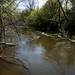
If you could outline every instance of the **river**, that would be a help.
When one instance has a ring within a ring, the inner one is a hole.
[[[0,75],[75,75],[75,43],[71,42],[67,40],[57,40],[51,37],[45,36],[39,33],[36,33],[27,31],[25,32],[23,33],[25,34],[21,34],[21,40],[17,42],[17,46],[13,47],[12,45],[12,47],[8,47],[5,49],[3,51],[0,57],[3,57],[0,60]],[[24,67],[25,66],[27,67]]]

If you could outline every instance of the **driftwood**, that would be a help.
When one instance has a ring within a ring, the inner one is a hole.
[[[17,45],[14,43],[10,43],[0,42],[0,45],[8,47],[13,47]]]

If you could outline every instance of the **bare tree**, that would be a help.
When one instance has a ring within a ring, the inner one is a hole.
[[[22,1],[24,5],[27,10],[31,11],[39,6],[39,1],[37,0],[22,0]]]
[[[59,7],[62,11],[66,20],[68,21],[68,18],[63,8],[60,0],[57,0],[59,4]]]
[[[6,0],[2,0],[2,1],[0,1],[0,43],[5,42],[6,45],[6,39],[5,39],[5,26],[3,22],[3,14],[6,14],[7,16],[12,16],[12,12],[17,9],[16,9],[18,6],[20,2],[18,4],[16,4],[16,6],[13,9],[11,7],[13,3],[17,0],[7,0],[9,3],[7,3],[7,6],[5,7],[2,5],[6,3]],[[15,25],[13,25],[16,30],[17,35],[18,34],[18,31]],[[11,9],[10,8],[11,8]],[[11,9],[12,9],[12,10]],[[19,36],[19,35],[18,36]]]

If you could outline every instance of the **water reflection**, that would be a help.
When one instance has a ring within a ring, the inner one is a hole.
[[[45,55],[46,58],[47,56],[48,61],[50,59],[51,61],[51,59],[57,62],[62,62],[67,65],[73,65],[75,62],[75,48],[74,44],[70,43],[72,42],[68,42],[62,41],[64,42],[57,42],[52,49],[50,46],[49,50],[47,46],[47,50],[46,48],[44,55]],[[51,49],[50,50],[50,48],[51,48]]]
[[[58,41],[57,40],[49,37],[47,37],[40,34],[38,34],[37,33],[36,34],[31,32],[27,32],[26,34],[23,35],[21,35],[21,41],[18,41],[18,46],[14,48],[13,47],[5,50],[3,55],[6,55],[6,56],[13,56],[13,57],[16,57],[19,59],[30,69],[31,75],[75,75],[75,72],[74,72],[75,71],[75,44],[67,40],[61,40],[59,41],[59,40]],[[24,74],[26,72],[24,71],[23,67],[20,67],[15,65],[8,64],[9,66],[7,66],[7,62],[5,62],[2,59],[0,63],[1,66],[0,66],[0,70],[1,72],[0,72],[1,74],[0,75],[10,75],[10,74],[12,75],[22,75],[22,72],[23,74],[26,75],[26,74]],[[9,74],[7,73],[8,71],[7,69],[9,69],[10,68],[10,66],[14,66],[11,68],[11,72]],[[4,71],[5,73],[2,74],[2,71]],[[20,73],[17,74],[16,72],[18,72],[19,71]],[[37,38],[38,36],[39,38]],[[7,74],[5,74],[6,72]],[[15,73],[15,74],[13,74],[13,73]],[[5,68],[6,68],[6,71]],[[18,71],[15,71],[18,70]],[[19,69],[19,68],[21,68]],[[15,69],[17,69],[15,70]],[[14,72],[12,73],[12,72]],[[33,36],[34,35],[34,36]],[[5,64],[6,64],[6,65]],[[18,68],[18,69],[17,68]],[[12,74],[11,73],[12,73]],[[30,75],[30,74],[29,75]]]
[[[43,56],[45,60],[49,61],[50,62],[54,63],[54,62],[58,65],[59,69],[57,69],[57,66],[56,69],[57,70],[60,70],[58,71],[62,73],[59,74],[63,75],[74,75],[75,73],[74,71],[75,69],[74,65],[75,67],[75,44],[71,42],[67,41],[61,41],[63,42],[60,41],[56,42],[51,40],[51,41],[48,40],[45,46],[45,42],[42,42],[42,44],[45,48],[45,50],[43,54],[45,56]],[[52,45],[50,45],[51,43],[52,41]],[[73,74],[71,74],[71,73],[72,73]]]
[[[73,75],[75,74],[74,70],[75,70],[74,64],[75,62],[75,58],[74,60],[75,56],[75,50],[74,52],[75,48],[75,44],[70,42],[66,40],[63,40],[57,41],[52,38],[40,35],[39,34],[40,38],[36,39],[33,39],[32,41],[32,37],[29,35],[31,34],[27,35],[28,36],[30,37],[26,39],[25,38],[21,40],[23,40],[23,41],[20,46],[21,46],[18,50],[19,54],[18,52],[18,57],[22,59],[23,62],[25,59],[28,60],[29,64],[30,62],[30,66],[32,74],[33,75]]]
[[[26,69],[25,69],[17,63],[18,64],[14,64],[10,62],[12,61],[9,62],[5,59],[0,59],[0,75],[28,75],[28,73]]]

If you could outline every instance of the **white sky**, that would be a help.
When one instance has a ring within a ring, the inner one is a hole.
[[[69,0],[67,5],[68,9],[71,9],[72,8],[72,4]],[[66,5],[64,0],[63,7]]]
[[[39,7],[41,7],[45,4],[47,0],[39,0]]]
[[[39,8],[40,8],[45,4],[47,0],[38,0],[39,2]],[[24,2],[21,2],[18,7],[20,10],[24,10],[25,8],[24,4],[22,3]]]

